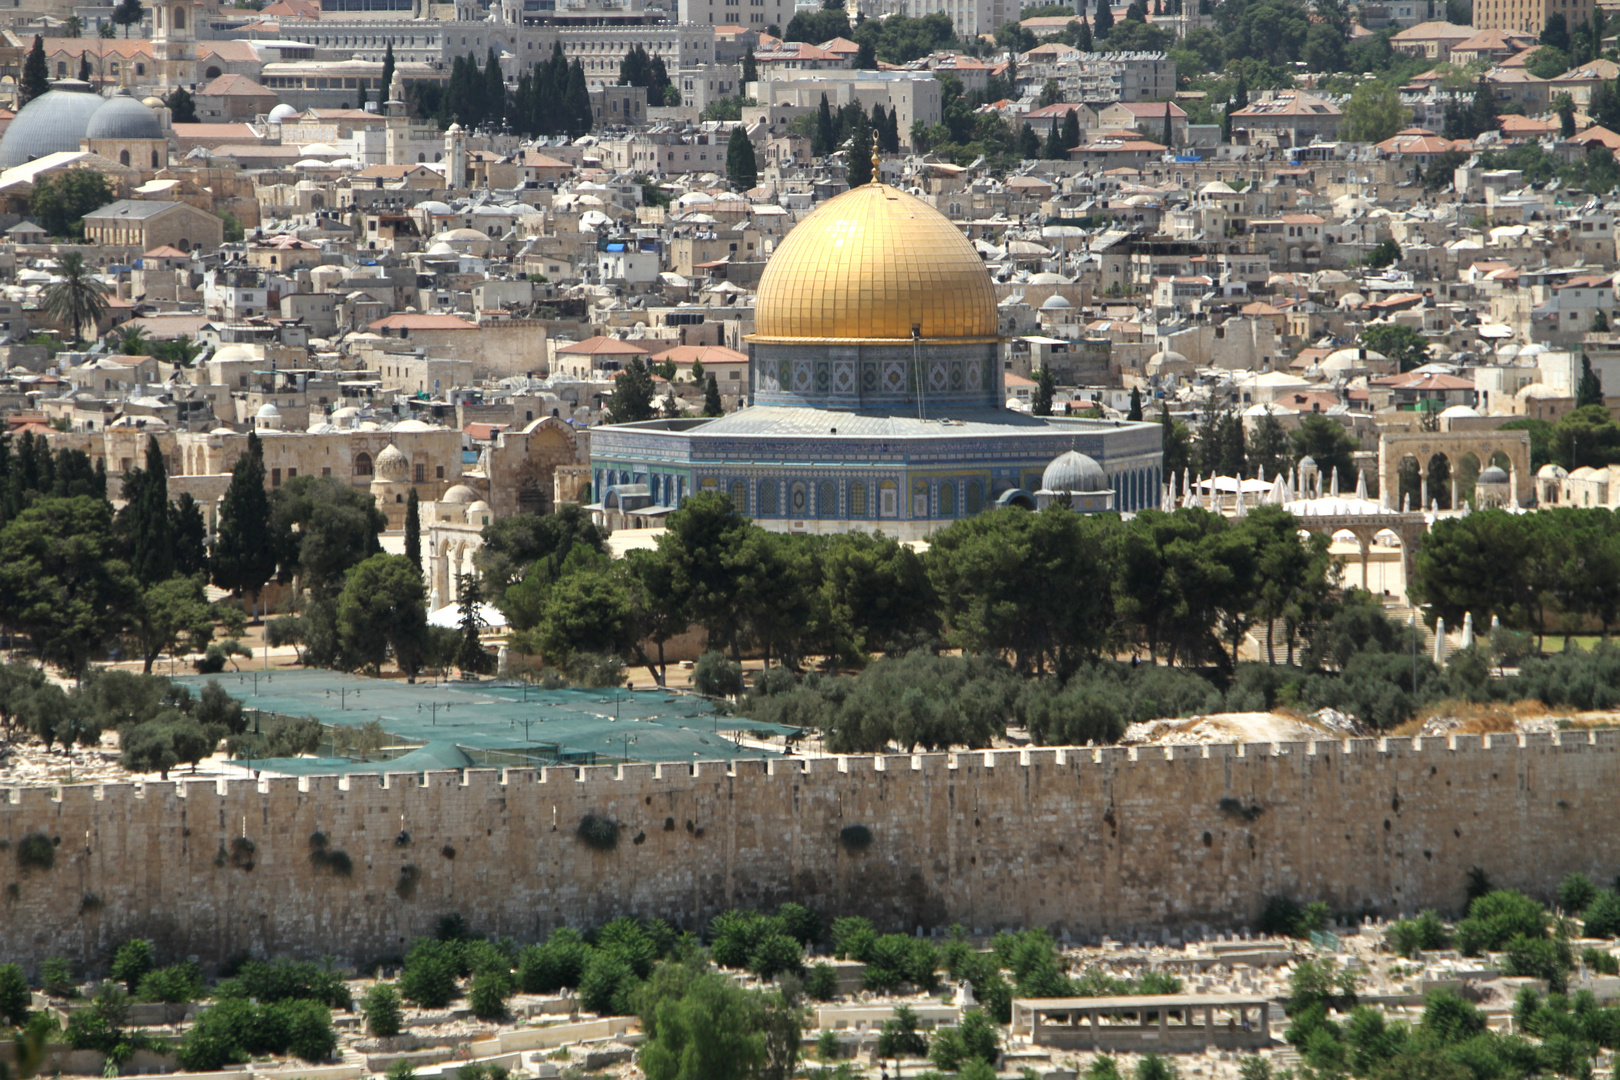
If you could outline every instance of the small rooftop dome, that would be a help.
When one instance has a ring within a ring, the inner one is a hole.
[[[1054,459],[1047,467],[1042,476],[1042,490],[1056,492],[1092,492],[1106,490],[1110,486],[1102,466],[1089,456],[1071,450]]]

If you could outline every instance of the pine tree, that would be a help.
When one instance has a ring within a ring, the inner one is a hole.
[[[742,126],[738,124],[732,128],[728,141],[726,161],[726,173],[728,181],[736,191],[746,191],[756,186],[758,182],[757,164],[752,144]]]
[[[165,105],[169,110],[171,123],[197,123],[197,117],[194,98],[182,85],[174,89],[165,101]]]
[[[145,468],[139,471],[139,480],[128,510],[131,520],[131,534],[132,546],[131,569],[145,586],[169,580],[175,573],[175,539],[169,506],[166,463],[156,438],[149,435],[145,459]]]
[[[18,102],[19,108],[50,90],[48,67],[41,36],[36,34],[31,48],[24,62],[22,75],[18,91]]]
[[[706,379],[703,412],[704,417],[717,417],[723,415],[723,408],[716,378],[711,373]]]
[[[419,501],[414,485],[408,494],[404,524],[405,553],[420,574],[422,570],[421,541],[421,529]]]
[[[256,434],[249,432],[247,450],[237,461],[219,513],[218,532],[212,560],[214,583],[222,589],[251,594],[256,609],[259,593],[276,569],[277,562],[274,542],[271,534],[269,501],[264,486],[265,473],[261,442]]]
[[[633,357],[625,369],[616,376],[613,394],[607,412],[608,423],[631,423],[652,419],[654,415],[653,401],[655,390],[650,373],[641,358]]]
[[[392,42],[391,40],[386,44],[380,83],[380,100],[385,102],[391,99],[392,82],[396,65]]]

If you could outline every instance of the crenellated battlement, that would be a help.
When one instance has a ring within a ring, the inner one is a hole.
[[[1341,909],[1397,912],[1460,906],[1466,869],[1482,865],[1496,882],[1541,891],[1577,868],[1606,880],[1620,869],[1620,839],[1603,826],[1620,773],[1620,731],[1160,746],[1032,748],[965,752],[283,778],[240,778],[0,789],[0,957],[34,963],[65,952],[94,965],[112,943],[139,932],[177,954],[213,959],[236,953],[386,957],[452,910],[481,930],[529,939],[558,924],[592,925],[622,913],[656,915],[693,929],[727,906],[771,907],[792,898],[829,912],[865,914],[886,927],[1047,925],[1083,934],[1183,925],[1240,926],[1251,922],[1269,894],[1325,900]],[[587,813],[619,823],[617,847],[598,851],[576,835]],[[22,865],[21,842],[36,832],[51,840],[52,866]],[[353,868],[341,877],[310,853],[315,832]],[[870,847],[846,849],[841,830],[855,824],[871,832]]]

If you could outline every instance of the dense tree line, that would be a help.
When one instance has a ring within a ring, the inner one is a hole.
[[[588,132],[594,123],[588,91],[581,61],[568,62],[557,42],[549,58],[536,62],[519,75],[515,89],[507,90],[499,61],[491,49],[481,68],[473,53],[454,59],[451,78],[444,86],[430,82],[411,83],[407,90],[417,115],[447,127],[452,121],[471,131],[481,127],[492,130],[505,129],[526,137],[565,135],[575,138]]]
[[[649,104],[654,106],[679,105],[681,101],[679,91],[674,85],[662,56],[649,56],[644,46],[636,45],[626,55],[621,62],[618,85],[641,87],[647,90]]]

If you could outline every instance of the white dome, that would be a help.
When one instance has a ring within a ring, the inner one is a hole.
[[[1560,466],[1555,463],[1549,462],[1540,469],[1537,473],[1538,479],[1551,479],[1560,480],[1568,477],[1569,474]]]
[[[457,484],[446,491],[440,501],[445,503],[462,505],[474,503],[478,501],[477,493],[467,485]]]
[[[1390,363],[1387,356],[1374,350],[1359,348],[1342,348],[1329,353],[1319,364],[1324,373],[1338,373],[1367,365],[1374,362],[1384,364]]]
[[[1498,466],[1492,465],[1480,472],[1477,479],[1477,484],[1489,484],[1498,485],[1507,484],[1510,478],[1507,472]]]
[[[260,357],[247,345],[234,344],[221,347],[212,355],[212,360],[223,362],[255,361]]]
[[[1057,492],[1092,492],[1105,490],[1110,487],[1105,473],[1101,466],[1093,459],[1076,451],[1069,451],[1056,458],[1047,467],[1042,476],[1042,490]]]
[[[1474,417],[1479,417],[1481,414],[1476,410],[1469,406],[1459,404],[1446,408],[1439,414],[1441,418]]]
[[[266,402],[257,411],[255,415],[257,419],[279,419],[281,414],[273,403]]]
[[[391,482],[402,482],[408,479],[409,471],[409,461],[397,447],[391,443],[378,454],[375,463],[375,474],[379,480]]]
[[[268,115],[268,121],[272,123],[281,123],[289,119],[296,118],[300,112],[290,104],[282,103],[275,106]]]
[[[394,425],[393,431],[398,432],[423,432],[433,430],[432,427],[419,419],[411,418],[400,422]]]
[[[467,505],[465,512],[466,516],[466,521],[470,524],[476,524],[478,516],[489,512],[490,508],[488,503],[479,500]]]
[[[1072,309],[1074,305],[1060,294],[1054,293],[1045,300],[1041,305],[1041,310],[1055,310]]]

